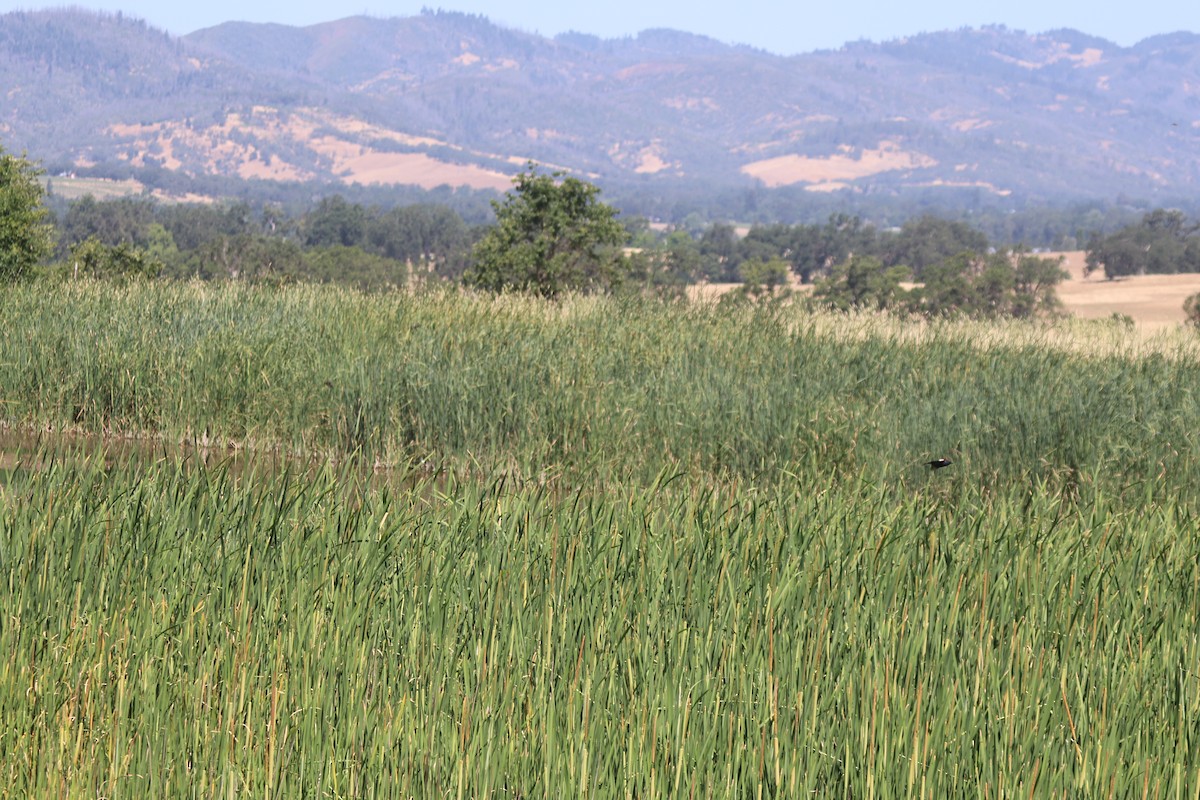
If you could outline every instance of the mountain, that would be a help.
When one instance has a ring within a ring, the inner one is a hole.
[[[547,38],[500,27],[479,16],[442,12],[392,19],[353,17],[307,28],[232,22],[176,39],[130,17],[65,10],[0,15],[0,81],[7,89],[0,115],[0,140],[8,150],[26,150],[53,171],[136,178],[177,192],[213,176],[236,180],[376,185],[455,186],[502,190],[529,160],[581,174],[607,188],[638,196],[778,190],[791,198],[848,202],[872,196],[1014,205],[1123,197],[1150,201],[1195,196],[1200,186],[1200,36],[1186,32],[1157,36],[1127,48],[1068,29],[1033,35],[1000,27],[939,32],[881,43],[855,42],[836,50],[786,57],[671,30],[652,30],[614,41],[576,33]]]

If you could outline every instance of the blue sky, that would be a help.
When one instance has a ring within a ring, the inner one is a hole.
[[[580,3],[569,0],[460,0],[399,2],[307,0],[275,0],[256,2],[215,0],[199,3],[164,2],[160,0],[74,0],[73,5],[127,13],[178,35],[231,20],[307,25],[362,13],[378,16],[408,16],[418,13],[423,6],[482,14],[505,26],[548,35],[573,30],[609,37],[629,35],[650,27],[667,27],[703,34],[727,42],[748,44],[778,53],[789,54],[836,47],[855,39],[885,40],[928,31],[997,24],[1034,33],[1068,26],[1127,46],[1152,35],[1183,30],[1200,32],[1200,3],[1196,0],[1142,0],[1133,4],[1088,0],[920,0],[906,3],[893,0],[799,0],[744,0],[716,4],[683,0],[610,0]],[[0,11],[63,6],[63,2],[0,2]]]

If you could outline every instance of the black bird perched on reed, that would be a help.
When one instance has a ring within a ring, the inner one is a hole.
[[[924,463],[934,471],[947,467],[953,464],[952,460],[945,458],[937,458]]]

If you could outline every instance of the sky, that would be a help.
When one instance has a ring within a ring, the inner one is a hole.
[[[274,22],[292,25],[307,25],[359,14],[386,17],[415,15],[426,7],[481,14],[500,25],[549,36],[571,30],[609,38],[631,35],[648,28],[665,27],[705,35],[731,44],[746,44],[784,55],[838,48],[845,43],[862,39],[882,41],[924,32],[997,24],[1032,33],[1070,27],[1127,46],[1153,35],[1183,30],[1200,33],[1200,3],[1195,0],[1142,0],[1132,3],[1091,0],[864,0],[742,0],[714,3],[692,0],[606,0],[602,2],[573,2],[569,0],[415,0],[408,2],[309,0],[208,0],[202,3],[165,2],[161,0],[72,0],[71,5],[132,15],[178,36],[227,21]],[[0,1],[0,12],[64,6],[61,0],[45,3]]]

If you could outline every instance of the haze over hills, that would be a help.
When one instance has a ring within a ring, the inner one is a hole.
[[[503,189],[529,159],[589,176],[607,189],[634,195],[776,190],[803,203],[877,197],[1012,207],[1122,197],[1161,203],[1196,195],[1200,185],[1200,36],[1185,32],[1154,37],[1127,48],[1068,29],[1035,36],[999,27],[934,33],[883,43],[857,42],[838,49],[788,58],[665,29],[611,41],[576,33],[549,38],[502,28],[478,16],[439,12],[395,19],[353,17],[309,28],[231,22],[176,39],[135,19],[77,11],[11,13],[0,17],[1,144],[10,151],[26,150],[51,171],[136,178],[178,194],[215,177],[232,180]]]

